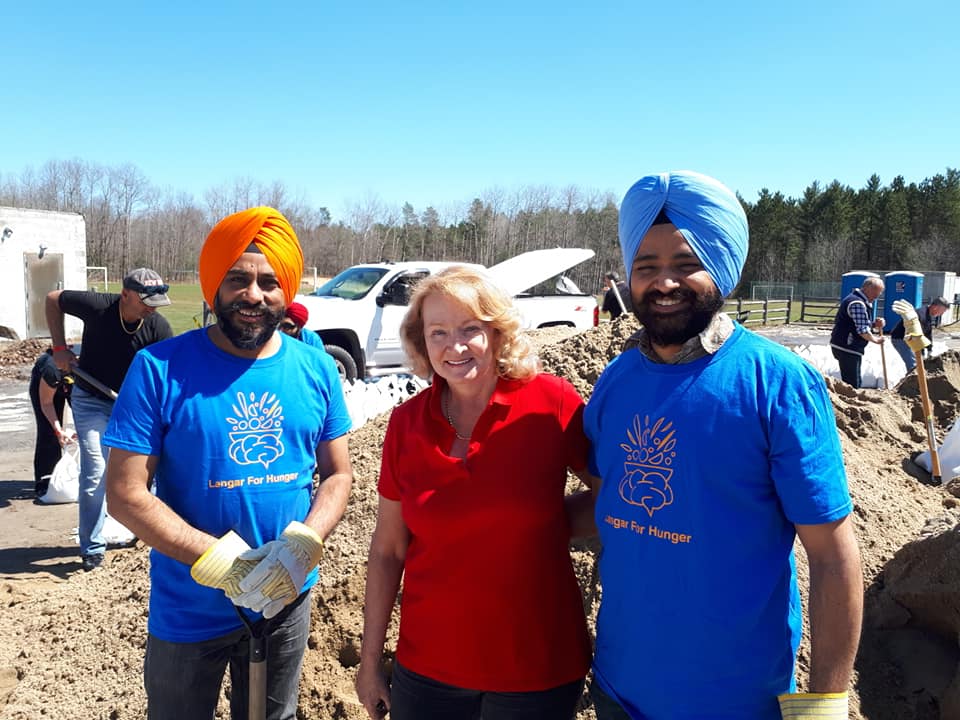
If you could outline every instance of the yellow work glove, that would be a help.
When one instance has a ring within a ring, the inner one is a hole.
[[[223,590],[228,597],[232,600],[242,593],[239,581],[256,566],[257,562],[240,559],[241,554],[251,549],[249,545],[233,531],[229,531],[206,550],[191,567],[191,575],[196,582],[202,585]]]
[[[846,692],[841,693],[795,693],[778,695],[778,700],[783,720],[848,720],[848,696]]]
[[[895,312],[901,316],[904,326],[904,340],[909,347],[916,352],[920,352],[925,348],[931,345],[930,340],[924,335],[916,312],[913,306],[909,302],[899,299],[893,302],[892,307]]]
[[[317,566],[322,555],[323,544],[321,536],[304,524],[294,521],[287,526],[278,540],[269,542],[258,548],[244,552],[240,557],[243,561],[253,561],[258,565],[241,580],[240,587],[243,593],[235,599],[236,603],[263,613],[264,617],[269,619],[298,597],[307,575]]]

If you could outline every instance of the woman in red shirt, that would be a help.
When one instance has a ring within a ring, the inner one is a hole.
[[[356,682],[358,695],[372,719],[390,712],[392,720],[485,719],[561,720],[574,717],[590,658],[590,645],[580,593],[569,556],[569,538],[585,529],[571,527],[570,518],[590,517],[581,511],[591,500],[589,490],[564,497],[568,467],[590,487],[586,466],[588,445],[582,429],[583,401],[568,381],[542,372],[510,297],[474,269],[454,267],[423,280],[416,288],[400,332],[416,374],[433,379],[430,387],[394,410],[385,437],[379,485],[379,511],[368,560],[361,661]],[[399,636],[390,690],[380,669],[383,644],[402,576],[403,580]]]

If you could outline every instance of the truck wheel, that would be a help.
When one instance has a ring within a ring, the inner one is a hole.
[[[355,382],[358,376],[357,366],[352,356],[343,348],[337,345],[325,344],[324,347],[327,353],[332,357],[335,362],[342,381]]]

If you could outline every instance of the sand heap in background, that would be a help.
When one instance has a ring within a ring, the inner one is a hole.
[[[895,391],[854,390],[834,380],[827,381],[837,417],[855,510],[854,519],[863,557],[868,612],[851,703],[851,719],[960,718],[960,682],[956,677],[960,623],[960,539],[954,484],[936,488],[910,458],[927,447],[915,375],[909,375]],[[0,585],[0,720],[47,718],[139,718],[145,716],[141,676],[148,587],[146,550],[142,547],[110,553],[103,572],[71,575],[65,583],[41,572],[29,581]],[[376,481],[386,416],[380,416],[352,434],[351,447],[356,481],[347,513],[326,547],[301,687],[300,713],[309,718],[364,718],[352,686],[359,655],[366,550],[376,517]],[[546,369],[565,376],[588,398],[596,378],[635,327],[631,318],[624,319],[540,348]],[[940,428],[957,417],[960,382],[960,355],[952,352],[927,364],[929,384]],[[593,623],[598,599],[594,543],[575,543],[573,555]],[[799,658],[800,683],[803,687],[810,659],[806,641]],[[799,566],[805,588],[807,567],[801,551]],[[585,706],[578,718],[594,718],[593,711]],[[387,643],[396,641],[395,623]],[[228,717],[223,702],[218,717]],[[4,687],[10,690],[3,708]]]

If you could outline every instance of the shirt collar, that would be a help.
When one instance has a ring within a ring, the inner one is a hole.
[[[687,340],[681,347],[678,353],[668,361],[663,360],[655,351],[646,331],[643,327],[627,340],[624,347],[625,351],[635,347],[649,359],[653,362],[660,364],[679,364],[691,362],[707,355],[715,354],[726,340],[733,334],[735,327],[733,320],[724,312],[715,314],[707,327],[696,336]]]

